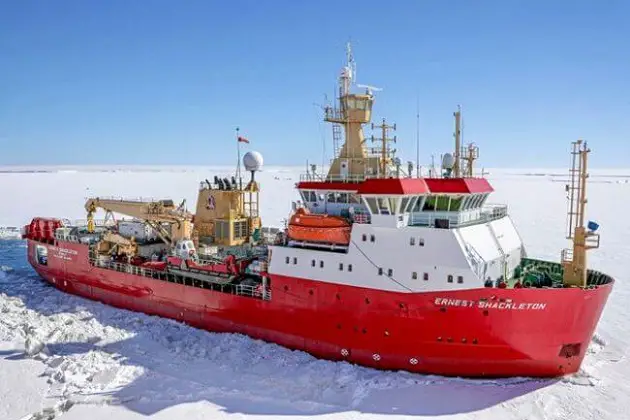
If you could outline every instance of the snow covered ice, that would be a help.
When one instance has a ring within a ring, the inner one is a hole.
[[[235,334],[213,334],[168,320],[118,309],[63,293],[43,283],[26,262],[24,241],[0,239],[0,419],[114,419],[129,420],[149,417],[159,419],[302,418],[312,416],[324,419],[435,417],[442,419],[630,419],[626,399],[630,392],[630,365],[627,356],[630,339],[627,274],[626,265],[630,259],[630,223],[618,210],[630,202],[630,186],[622,176],[630,171],[591,171],[588,214],[601,225],[602,247],[590,253],[590,266],[612,275],[617,281],[579,374],[553,380],[518,378],[499,380],[470,380],[374,370],[344,363],[319,360],[308,355]],[[194,208],[199,180],[229,173],[229,168],[174,168],[151,170],[135,168],[67,168],[63,171],[33,172],[0,172],[0,194],[5,204],[0,211],[0,226],[22,226],[35,215],[85,219],[83,204],[87,195],[187,199],[189,208]],[[507,203],[530,256],[558,260],[560,250],[569,243],[564,239],[565,216],[564,171],[525,170],[491,170],[490,180],[496,190],[490,201]],[[264,224],[280,226],[297,195],[292,188],[302,168],[268,168],[258,176],[262,188],[261,209]]]

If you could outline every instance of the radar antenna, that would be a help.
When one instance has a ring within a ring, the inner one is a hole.
[[[356,86],[360,88],[365,88],[366,90],[366,94],[371,95],[373,91],[381,91],[384,89],[373,86],[364,84],[357,84]]]

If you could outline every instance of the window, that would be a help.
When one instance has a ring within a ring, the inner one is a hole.
[[[448,283],[453,283],[453,277],[452,275],[448,275],[447,279]]]
[[[375,242],[375,235],[373,234],[371,235],[370,236],[370,240],[371,242]]]
[[[435,210],[436,198],[435,196],[428,196],[430,197],[426,197],[422,210],[425,211],[433,211]]]
[[[483,193],[482,198],[479,205],[482,206],[485,202],[489,195],[490,194],[484,194]]]
[[[379,266],[378,271],[378,275],[383,275],[383,268],[380,268]]]
[[[378,210],[377,214],[379,213],[383,215],[387,215],[391,214],[389,206],[389,202],[386,198],[382,197],[378,197],[376,198]]]
[[[294,257],[293,259],[293,263],[294,265],[297,264],[297,257]]]
[[[458,276],[457,278],[457,282],[460,284],[464,283],[463,282],[463,276]]]
[[[366,197],[365,200],[367,204],[367,206],[369,210],[372,214],[377,214],[379,213],[376,200],[374,197]]]
[[[285,259],[286,264],[289,264],[290,262],[290,257],[287,256]]]
[[[360,199],[356,194],[350,193],[349,195],[348,202],[352,204],[359,204],[361,203]]]
[[[429,275],[426,271],[424,274],[423,272],[423,279],[424,281],[428,281],[429,279]]]
[[[316,266],[316,261],[314,260],[311,261],[311,266],[314,267]]]
[[[403,197],[401,201],[400,209],[400,213],[404,213],[407,209],[405,208],[408,206],[409,202],[411,199],[411,197]]]
[[[393,275],[393,269],[389,268],[391,269],[388,269],[388,274],[386,274],[390,277],[394,276]]]
[[[423,238],[419,238],[418,243],[419,241],[419,246],[424,246],[425,244],[424,240]]]
[[[459,197],[455,197],[451,198],[450,204],[449,211],[454,211],[456,212],[460,210],[462,203],[463,199],[462,196],[457,196]]]
[[[414,212],[418,212],[422,211],[425,201],[426,197],[424,196],[417,196],[414,200],[410,205],[409,207],[409,211]]]
[[[352,264],[348,264],[347,268],[349,272],[352,272]]]
[[[342,271],[343,271],[343,263],[339,263],[339,270]]]
[[[418,278],[417,272],[413,272],[412,275],[412,279],[415,280]]]
[[[324,266],[324,261],[322,260],[320,260],[320,268],[323,268]]]
[[[448,211],[450,197],[445,195],[437,196],[437,200],[435,210],[440,211]]]
[[[362,235],[362,240],[365,241],[367,241],[367,235],[365,234]]]
[[[410,245],[413,246],[415,245],[415,239],[416,238],[412,237],[410,239]]]
[[[398,212],[398,205],[400,201],[400,199],[398,198],[392,198],[390,197],[388,201],[389,201],[390,209],[391,214],[394,214]]]

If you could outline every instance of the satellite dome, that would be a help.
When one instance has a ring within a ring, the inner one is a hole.
[[[448,153],[447,153],[443,155],[442,163],[442,167],[445,169],[452,169],[454,165],[454,158],[452,154]]]
[[[263,164],[263,157],[259,152],[255,151],[248,151],[243,157],[243,162],[244,166],[247,171],[259,171]]]

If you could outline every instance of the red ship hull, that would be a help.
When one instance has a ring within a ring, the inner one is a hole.
[[[526,376],[551,377],[576,372],[580,366],[612,287],[612,282],[594,288],[548,289],[530,288],[510,289],[486,288],[458,291],[415,293],[387,292],[302,279],[271,275],[271,300],[265,300],[197,288],[92,266],[89,262],[87,245],[61,242],[58,246],[48,245],[48,265],[39,264],[36,257],[36,241],[28,240],[28,259],[37,272],[48,282],[63,291],[125,309],[171,318],[210,331],[239,333],[332,360],[343,360],[371,367],[451,376],[486,377]]]

